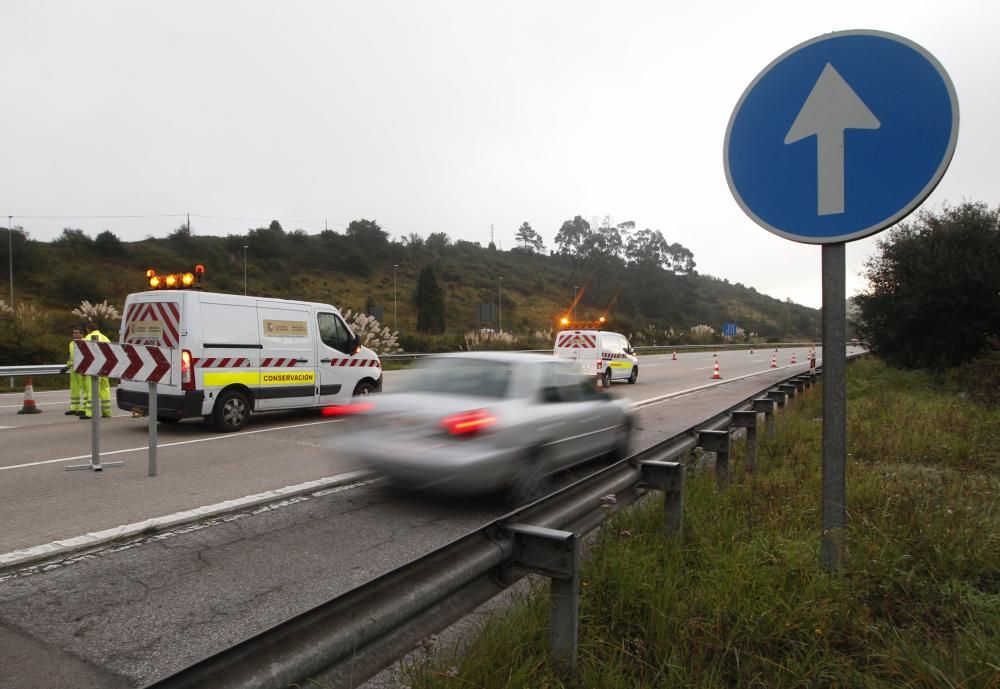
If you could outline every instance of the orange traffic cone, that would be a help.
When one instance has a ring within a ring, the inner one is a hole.
[[[25,396],[21,410],[16,413],[21,414],[36,414],[41,413],[41,410],[37,407],[33,398],[33,389],[32,378],[28,376],[25,388]]]
[[[791,358],[791,364],[796,364],[796,357],[794,351]]]
[[[777,368],[778,366],[776,360],[776,354],[772,354],[772,360],[770,366],[770,368]]]
[[[672,360],[677,360],[677,354],[675,350],[673,353]]]
[[[716,359],[714,366],[714,371],[712,377],[713,381],[715,379],[721,379],[719,364],[719,363]]]

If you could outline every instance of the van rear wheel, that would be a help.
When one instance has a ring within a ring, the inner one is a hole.
[[[610,388],[612,380],[611,368],[607,368],[602,377],[602,388]]]
[[[238,390],[231,390],[223,393],[217,400],[214,411],[214,418],[217,428],[224,432],[233,432],[242,429],[246,424],[251,414],[251,406],[246,396]]]

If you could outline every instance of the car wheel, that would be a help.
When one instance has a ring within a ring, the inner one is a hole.
[[[612,380],[612,376],[611,369],[607,368],[602,377],[602,386],[605,388],[610,388]]]
[[[634,384],[637,382],[638,374],[638,367],[633,367],[631,374],[628,380],[628,384]]]
[[[169,424],[175,424],[179,423],[181,419],[176,417],[170,417],[158,416],[156,420],[160,423]]]
[[[364,396],[374,394],[376,391],[376,386],[369,381],[364,380],[359,382],[356,386],[353,392],[353,396]]]
[[[214,411],[214,418],[217,428],[224,432],[231,432],[241,430],[246,424],[251,414],[251,406],[246,396],[238,390],[231,390],[223,393],[217,400]]]
[[[518,507],[532,502],[546,495],[549,491],[551,482],[541,449],[535,449],[525,458],[519,474],[508,488],[507,493],[507,502],[510,507]]]

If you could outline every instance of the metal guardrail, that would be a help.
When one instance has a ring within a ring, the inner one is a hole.
[[[54,375],[68,372],[66,364],[52,364],[50,365],[36,365],[14,366],[0,366],[0,377],[5,376],[21,376]]]
[[[716,453],[716,479],[721,490],[728,484],[731,429],[747,428],[747,466],[754,466],[758,412],[766,415],[768,433],[773,435],[775,409],[813,384],[820,368],[803,375],[792,376],[695,427],[574,483],[530,505],[513,512],[430,553],[150,685],[146,689],[193,689],[208,686],[218,689],[278,689],[311,679],[329,687],[354,687],[412,651],[422,639],[450,625],[531,572],[552,577],[550,640],[555,664],[570,671],[576,663],[580,538],[651,490],[665,492],[665,530],[676,534],[681,528],[683,508],[683,464],[669,461],[698,446]]]
[[[639,353],[653,353],[660,352],[705,350],[718,351],[748,349],[752,345],[738,344],[724,344],[720,345],[665,345],[635,346],[635,351]],[[26,376],[59,374],[67,372],[64,365],[56,364],[46,365],[0,366],[0,376]],[[447,352],[435,353],[405,353],[379,355],[380,359],[392,361],[400,361],[413,360],[439,354],[447,354]],[[813,346],[818,346],[818,343],[804,342],[802,343],[772,343],[754,346],[762,350],[772,347],[781,348]],[[553,349],[536,349],[532,350],[515,350],[521,353],[536,353],[551,354]]]
[[[638,353],[650,353],[680,351],[718,351],[757,348],[763,351],[772,347],[781,348],[819,346],[819,343],[807,342],[800,343],[772,343],[753,345],[746,344],[694,345],[657,345],[637,346],[633,349]],[[431,353],[409,353],[405,352],[396,354],[380,354],[380,359],[392,361],[400,361],[413,360],[426,357],[447,354],[449,352]],[[554,349],[534,349],[530,350],[512,350],[520,353],[534,353],[551,354]]]

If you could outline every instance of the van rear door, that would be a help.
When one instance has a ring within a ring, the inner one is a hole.
[[[178,292],[142,292],[129,295],[126,301],[120,332],[119,342],[123,343],[167,347],[174,349],[180,349],[182,304],[184,293]],[[122,381],[123,388],[148,391],[147,384]],[[180,390],[179,384],[175,386],[160,384],[161,394],[177,394]]]
[[[278,409],[313,406],[317,403],[314,351],[317,337],[316,326],[312,321],[309,307],[292,304],[278,305],[273,302],[257,301],[257,312],[260,341],[261,345],[260,382],[257,404],[257,409]]]
[[[561,331],[557,336],[554,351],[554,356],[574,363],[578,371],[587,375],[595,375],[597,371],[596,363],[598,358],[597,341],[597,332],[577,331]]]

